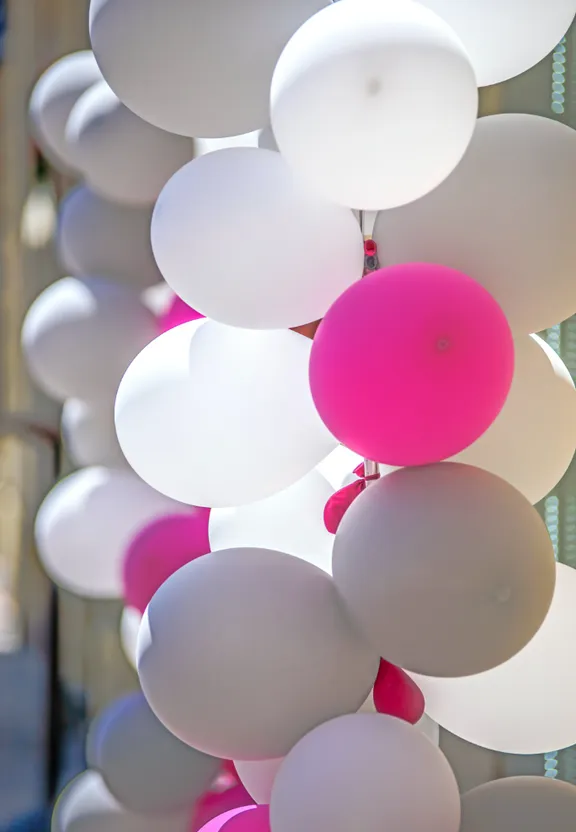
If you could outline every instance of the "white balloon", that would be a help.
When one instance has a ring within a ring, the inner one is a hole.
[[[226,149],[236,147],[244,147],[261,148],[278,151],[278,149],[271,128],[267,127],[262,129],[235,136],[216,138],[194,138],[194,144],[195,158],[217,150]]]
[[[80,596],[90,598],[116,598],[122,595],[121,567],[126,549],[136,533],[152,520],[163,515],[187,512],[189,508],[154,491],[130,471],[100,467],[90,467],[71,474],[53,488],[43,502],[36,517],[35,536],[40,559],[49,576],[61,587]]]
[[[287,554],[264,549],[249,548],[215,551],[184,566],[167,580],[154,595],[144,615],[138,639],[138,671],[143,692],[158,717],[179,739],[205,752],[229,759],[259,760],[283,757],[304,734],[326,720],[358,709],[372,686],[378,669],[378,655],[363,640],[349,618],[331,577],[312,565]]]
[[[437,189],[412,204],[378,214],[374,231],[381,266],[409,262],[433,262],[461,270],[482,284],[500,304],[515,334],[528,334],[546,329],[571,316],[576,310],[576,234],[576,194],[570,184],[576,177],[576,131],[566,125],[547,118],[522,114],[500,114],[479,119],[472,141],[460,165]]]
[[[29,112],[32,130],[39,145],[46,156],[56,167],[64,172],[73,174],[77,172],[65,137],[66,124],[73,107],[82,94],[94,84],[101,80],[102,76],[92,52],[87,50],[67,55],[58,60],[44,72],[35,86],[30,99]]]
[[[127,463],[122,453],[117,439],[114,422],[114,411],[113,404],[106,402],[90,403],[77,399],[68,399],[65,403],[62,411],[61,430],[65,449],[72,462],[79,467],[98,465],[113,467],[126,467]]]
[[[503,665],[476,676],[441,679],[410,674],[421,688],[426,700],[427,713],[444,728],[473,744],[501,752],[515,754],[542,754],[576,745],[576,713],[573,706],[576,696],[576,666],[573,655],[573,646],[576,635],[576,570],[558,563],[555,593],[550,610],[540,630],[523,650]],[[553,690],[553,703],[549,700]]]
[[[51,832],[188,832],[190,823],[189,812],[158,815],[144,815],[131,812],[119,803],[106,787],[100,774],[92,770],[87,770],[70,782],[59,796],[52,817]]]
[[[100,772],[107,787],[115,798],[127,809],[143,815],[190,810],[201,795],[206,792],[216,777],[221,765],[221,760],[202,753],[180,741],[164,727],[151,710],[142,693],[138,691],[115,700],[100,714],[92,728],[87,744],[93,767]]]
[[[72,110],[66,129],[66,140],[77,166],[82,172],[88,185],[107,199],[120,202],[149,205],[154,203],[166,182],[178,169],[192,158],[194,147],[190,139],[168,133],[140,119],[120,101],[104,80],[83,94]]]
[[[168,131],[189,136],[223,136],[243,133],[260,128],[269,123],[268,96],[274,66],[287,40],[309,16],[326,4],[327,0],[248,0],[240,3],[232,0],[163,0],[160,6],[156,0],[91,0],[89,21],[92,46],[106,80],[125,104],[142,118]]]
[[[162,276],[154,260],[150,239],[151,206],[128,206],[105,200],[86,187],[82,186],[70,192],[60,205],[57,232],[57,253],[61,265],[66,272],[78,276],[98,275],[131,284],[142,289],[156,285],[162,281]]]
[[[570,373],[555,351],[538,336],[519,336],[515,342],[515,372],[510,393],[502,411],[484,435],[453,460],[483,468],[505,479],[519,490],[534,504],[546,496],[558,483],[567,471],[576,450],[576,391]]]
[[[460,798],[455,777],[444,755],[413,726],[402,720],[379,714],[352,714],[326,722],[309,733],[293,747],[282,764],[275,779],[270,804],[271,828],[276,832],[317,832],[324,829],[339,832],[385,830],[389,832],[457,832],[460,828]]]
[[[248,761],[242,761],[236,760],[234,763],[240,781],[252,798],[258,804],[269,805],[273,786],[275,778],[284,758],[277,758],[275,759]]]
[[[576,0],[549,0],[544,4],[539,0],[469,0],[457,2],[453,0],[418,0],[423,4],[441,16],[462,39],[470,55],[477,77],[479,86],[493,85],[505,81],[526,71],[548,55],[561,40],[568,30],[576,14]]]
[[[136,651],[138,634],[142,618],[141,613],[137,609],[129,607],[125,607],[122,612],[120,622],[120,640],[123,651],[127,661],[132,668],[136,669]]]
[[[341,488],[349,477],[357,479],[353,472],[364,461],[362,457],[342,445],[340,445],[318,465],[317,469],[329,482],[332,487],[336,490]]]
[[[158,199],[152,219],[152,246],[158,264],[167,282],[184,301],[206,316],[232,326],[265,329],[296,327],[319,319],[342,292],[363,275],[364,247],[360,227],[350,210],[329,203],[300,187],[282,156],[272,151],[244,147],[227,149],[205,155],[182,168],[168,183]],[[226,256],[219,253],[224,228]]]
[[[132,289],[101,278],[81,278],[67,277],[55,282],[42,292],[29,309],[22,328],[22,347],[30,374],[42,390],[55,399],[79,398],[87,400],[112,400],[124,372],[133,359],[154,337],[157,331],[155,318],[142,302],[138,294]]]
[[[289,330],[257,331],[230,328],[208,320],[178,326],[150,343],[132,363],[120,385],[116,401],[115,420],[120,445],[130,465],[148,484],[169,496],[192,505],[218,508],[237,506],[261,500],[289,487],[310,471],[338,444],[321,422],[313,403],[308,380],[308,363],[312,341]]]
[[[298,482],[281,492],[264,500],[237,508],[223,509],[213,509],[210,514],[209,525],[209,535],[211,550],[245,547],[255,547],[279,550],[298,557],[311,563],[331,574],[332,549],[334,537],[328,532],[324,523],[324,507],[334,492],[329,483],[317,470],[313,470]]]
[[[416,2],[370,0],[343,0],[328,6],[306,22],[289,42],[276,65],[271,88],[271,116],[274,133],[281,153],[308,185],[337,203],[359,209],[378,210],[408,203],[436,188],[457,166],[471,139],[477,115],[478,93],[473,69],[462,42],[442,19]]]

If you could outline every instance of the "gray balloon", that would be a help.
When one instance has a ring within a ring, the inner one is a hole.
[[[206,791],[217,775],[221,760],[205,754],[183,743],[168,731],[151,710],[142,693],[137,692],[117,700],[106,709],[98,720],[87,744],[91,765],[100,772],[111,793],[128,809],[141,814],[171,812],[191,808],[198,798]]]
[[[168,131],[188,136],[221,137],[251,132],[269,123],[269,95],[272,76],[277,61],[288,40],[307,19],[328,4],[328,0],[209,0],[124,0],[91,0],[89,21],[92,46],[104,76],[119,98],[140,117]]]
[[[85,50],[66,55],[54,63],[44,72],[34,87],[29,104],[29,113],[31,129],[38,144],[49,161],[62,172],[72,174],[77,173],[65,136],[66,125],[72,109],[82,94],[94,84],[103,79],[92,51]]]
[[[158,815],[142,815],[131,812],[117,801],[109,791],[99,773],[89,769],[78,776],[68,784],[59,796],[53,812],[51,826],[52,832],[188,832],[190,825],[190,811]]]
[[[460,820],[460,797],[455,777],[443,753],[418,729],[402,720],[379,714],[354,714],[331,720],[312,731],[293,748],[282,763],[273,783],[270,805],[270,819],[273,832],[408,832],[458,832]]]
[[[506,778],[478,786],[462,796],[462,823],[460,832],[552,832],[572,832],[576,827],[576,789],[574,785],[544,777],[528,776]]]
[[[89,185],[106,199],[131,204],[152,205],[169,178],[193,157],[194,147],[192,140],[163,131],[139,118],[120,101],[104,80],[84,93],[73,108],[66,130],[67,142],[74,159]]]
[[[359,496],[347,512],[336,535],[333,557],[334,582],[370,641],[386,659],[410,671],[432,676],[455,677],[477,674],[502,664],[522,649],[540,628],[552,601],[556,575],[553,547],[543,521],[527,499],[505,481],[481,469],[454,463],[443,463],[426,467],[402,469],[380,479]]]
[[[62,202],[59,211],[57,233],[57,253],[62,268],[68,273],[77,276],[98,275],[127,283],[139,288],[147,288],[162,282],[162,276],[156,264],[151,248],[150,231],[152,206],[128,206],[106,200],[82,185],[70,192]]]
[[[358,710],[368,695],[378,668],[377,652],[369,647],[353,625],[329,575],[318,568],[291,555],[265,549],[240,548],[216,551],[187,565],[166,581],[154,596],[143,618],[138,641],[138,670],[144,694],[160,720],[183,741],[206,752],[226,758],[248,760],[282,757],[308,730],[333,717]]]
[[[31,375],[41,389],[57,400],[63,401],[68,398],[78,398],[90,401],[112,401],[124,373],[133,359],[156,336],[157,326],[153,314],[144,306],[135,290],[102,278],[79,278],[67,277],[55,282],[42,292],[29,309],[22,327],[22,349]]]

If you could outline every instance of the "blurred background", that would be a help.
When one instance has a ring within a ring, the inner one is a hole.
[[[38,564],[33,545],[32,523],[39,504],[54,482],[71,469],[60,444],[58,406],[36,391],[30,383],[20,353],[21,321],[32,300],[48,285],[61,276],[54,255],[53,240],[58,200],[74,183],[55,173],[37,151],[29,134],[27,112],[29,94],[39,75],[61,55],[88,47],[87,22],[88,0],[0,0],[0,830],[48,828],[51,802],[66,781],[85,767],[84,742],[87,725],[94,714],[117,696],[136,687],[136,677],[123,652],[119,636],[120,602],[88,602],[54,589]],[[523,112],[546,116],[576,127],[576,31],[574,27],[555,52],[531,71],[503,85],[482,90],[482,113]],[[443,731],[441,744],[453,763],[463,789],[510,774],[538,774],[576,783],[576,748],[537,757],[515,757],[496,754],[468,745]],[[551,532],[558,559],[576,567],[576,470],[575,466],[540,507]],[[576,371],[576,320],[571,320],[542,334],[575,375]],[[554,708],[555,692],[552,682],[548,693],[550,708]]]

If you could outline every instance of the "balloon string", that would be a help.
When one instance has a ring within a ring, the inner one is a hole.
[[[372,212],[358,211],[358,218],[360,226],[364,239],[364,266],[363,277],[375,271],[379,268],[377,244],[373,238],[373,234],[376,217],[376,213]],[[380,467],[378,462],[368,459],[364,459],[364,474],[366,483],[376,480],[380,477]]]

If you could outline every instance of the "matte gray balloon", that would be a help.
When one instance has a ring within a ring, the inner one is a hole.
[[[269,91],[274,68],[287,41],[307,19],[327,4],[328,0],[209,0],[116,0],[92,0],[90,7],[90,37],[95,54],[104,76],[119,98],[140,117],[168,131],[189,136],[216,137],[237,135],[261,128],[269,123]]]
[[[194,149],[193,140],[161,130],[138,117],[121,102],[104,80],[84,93],[73,108],[66,130],[66,139],[76,164],[83,174],[88,185],[107,199],[130,204],[152,205],[168,180],[181,167],[192,159]]]
[[[292,749],[280,767],[273,784],[270,805],[270,819],[273,832],[459,832],[460,812],[460,796],[454,775],[443,753],[416,728],[404,721],[380,714],[355,714],[334,719],[313,730]],[[488,827],[482,832],[494,832]]]
[[[79,467],[98,465],[124,468],[128,466],[120,448],[115,431],[113,412],[113,401],[95,402],[88,403],[78,399],[68,399],[64,404],[61,421],[61,434],[66,451],[72,462]]]
[[[572,784],[545,777],[529,776],[505,778],[479,786],[463,795],[462,800],[462,823],[460,832],[544,832],[572,832],[576,827],[576,787]]]
[[[66,55],[50,66],[39,79],[33,90],[29,105],[29,114],[32,132],[38,144],[50,162],[62,172],[73,174],[77,171],[65,137],[66,124],[74,106],[83,93],[94,84],[103,79],[92,51],[85,50]]]
[[[188,564],[165,582],[151,601],[143,619],[138,638],[138,670],[143,691],[155,713],[174,734],[190,745],[224,758],[248,760],[281,757],[308,731],[330,718],[358,710],[367,697],[378,668],[378,658],[352,624],[330,576],[313,565],[286,554],[265,549],[244,549],[219,550]]]
[[[218,773],[221,761],[217,758],[205,754],[183,743],[167,730],[152,712],[142,693],[138,692],[121,698],[109,706],[98,719],[88,743],[92,767],[99,770],[110,792],[127,808],[140,814],[169,812],[191,808],[196,801],[209,787]]]
[[[526,498],[505,481],[481,469],[454,463],[443,463],[426,467],[401,469],[379,480],[363,492],[347,511],[336,536],[333,557],[334,582],[370,641],[386,659],[409,670],[425,675],[453,677],[477,674],[502,664],[524,647],[540,628],[552,601],[556,571],[552,544],[542,519]]]
[[[60,205],[57,233],[57,252],[61,266],[67,273],[77,276],[99,275],[130,284],[139,288],[147,288],[162,282],[162,276],[156,264],[152,251],[150,237],[152,207],[129,206],[106,200],[82,185],[70,192]]]
[[[78,776],[68,784],[58,797],[52,816],[51,832],[188,832],[190,824],[190,811],[160,815],[142,815],[131,812],[119,803],[109,791],[99,773],[89,769]]]
[[[156,321],[150,310],[146,308],[135,290],[102,278],[81,278],[67,277],[55,282],[42,292],[29,309],[22,328],[22,348],[30,374],[42,390],[57,400],[63,401],[68,398],[112,401],[125,370],[135,357],[156,335]]]
[[[422,198],[402,207],[378,214],[374,232],[381,266],[407,262],[433,262],[461,270],[483,285],[500,304],[515,334],[530,334],[555,325],[576,313],[576,234],[576,193],[572,187],[576,174],[576,130],[553,119],[531,115],[505,113],[478,119],[474,135],[465,156],[450,176],[437,188]]]

